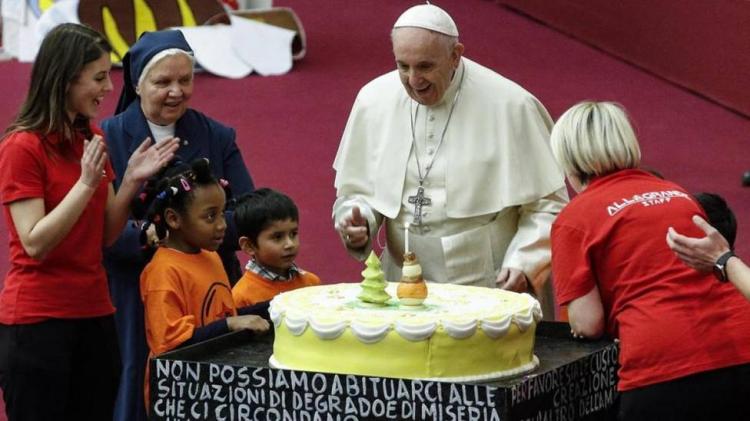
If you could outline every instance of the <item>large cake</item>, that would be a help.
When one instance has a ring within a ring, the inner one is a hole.
[[[459,381],[492,379],[515,375],[534,369],[539,361],[533,353],[536,324],[542,317],[540,303],[530,295],[479,287],[429,283],[429,294],[420,307],[399,305],[398,299],[392,298],[380,306],[366,303],[358,299],[363,287],[355,283],[314,286],[279,294],[271,301],[270,314],[275,326],[275,339],[271,363],[274,367],[311,371],[419,379],[435,379]],[[385,289],[390,296],[396,297],[397,283],[388,283]]]

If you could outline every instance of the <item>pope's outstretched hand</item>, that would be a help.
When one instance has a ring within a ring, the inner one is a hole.
[[[349,248],[361,248],[365,246],[369,239],[369,232],[367,220],[362,215],[359,206],[354,206],[349,213],[339,220],[336,227],[343,240]]]

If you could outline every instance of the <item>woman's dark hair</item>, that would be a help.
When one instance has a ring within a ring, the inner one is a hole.
[[[59,133],[62,139],[67,140],[61,145],[68,145],[72,140],[72,135],[76,130],[83,132],[88,139],[91,135],[88,118],[80,117],[71,123],[67,113],[67,99],[68,89],[88,63],[98,60],[104,54],[109,54],[112,49],[107,40],[98,32],[84,25],[69,23],[56,26],[46,35],[41,45],[32,68],[29,90],[18,115],[6,130],[6,134],[22,131],[31,131],[46,135],[52,133]]]
[[[219,184],[225,191],[228,198],[231,194],[226,180],[218,180],[212,175],[208,159],[202,158],[188,164],[176,159],[158,174],[147,181],[142,192],[134,199],[131,207],[133,215],[136,219],[142,219],[146,221],[141,230],[141,243],[145,245],[147,240],[146,232],[152,223],[155,227],[157,235],[160,240],[166,238],[168,228],[165,217],[165,212],[169,207],[183,216],[194,197],[194,188],[215,184]]]
[[[299,221],[298,209],[291,198],[281,192],[267,188],[261,188],[238,198],[234,209],[234,218],[237,230],[238,236],[245,236],[249,238],[253,244],[257,245],[257,240],[260,233],[274,222],[290,219],[294,221]]]

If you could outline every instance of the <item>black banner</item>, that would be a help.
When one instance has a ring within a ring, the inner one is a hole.
[[[607,347],[569,364],[526,378],[522,383],[512,386],[508,392],[508,402],[510,419],[522,421],[559,421],[589,419],[606,419],[611,416],[617,397],[618,348],[615,343]]]
[[[489,386],[440,382],[292,371],[211,363],[157,359],[152,361],[151,374],[152,420],[209,420],[228,421],[273,420],[345,420],[380,419],[417,420],[501,420],[502,401],[506,398],[501,389]]]

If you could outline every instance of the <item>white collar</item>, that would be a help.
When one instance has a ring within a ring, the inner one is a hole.
[[[154,141],[158,143],[162,141],[175,135],[175,131],[176,123],[174,123],[164,126],[156,124],[146,119],[151,132],[154,137]]]

